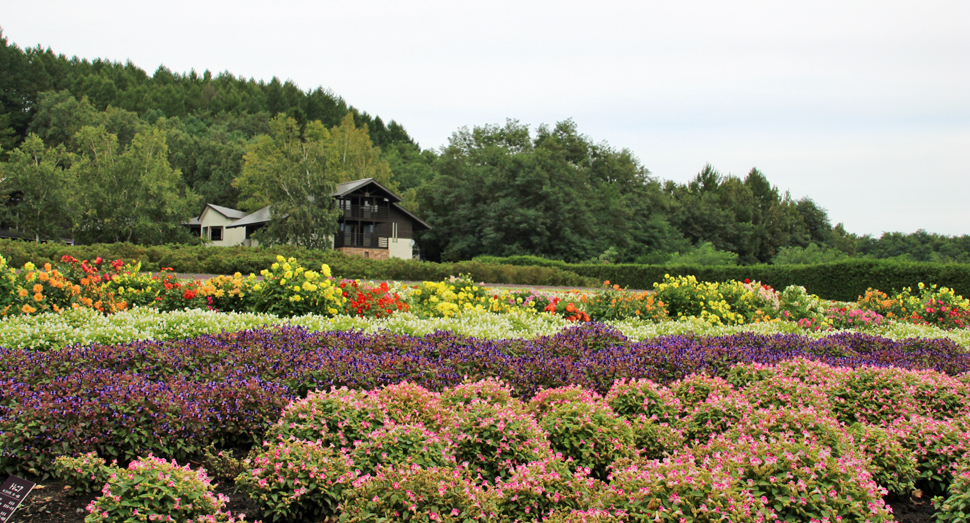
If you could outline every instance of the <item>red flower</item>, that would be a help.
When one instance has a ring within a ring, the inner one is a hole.
[[[100,257],[96,257],[96,258],[94,261],[94,262],[96,265],[100,265],[103,261],[104,260]]]
[[[186,290],[184,294],[184,298],[187,300],[191,300],[197,296],[197,292],[194,290]]]

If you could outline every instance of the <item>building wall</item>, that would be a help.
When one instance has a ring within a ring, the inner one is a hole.
[[[397,258],[409,260],[412,259],[412,252],[411,239],[407,238],[399,238],[396,241],[392,239],[388,239],[388,256],[391,258]]]
[[[402,213],[392,206],[390,209],[389,214],[390,222],[398,222],[398,238],[404,238],[409,239],[413,238],[412,226],[411,219],[406,215]],[[388,223],[388,238],[391,234],[390,228],[392,224]]]
[[[226,217],[210,208],[206,208],[200,218],[201,226],[201,232],[204,238],[208,239],[211,235],[211,227],[223,227],[223,239],[218,241],[212,241],[210,245],[219,246],[234,246],[242,244],[245,239],[245,230],[242,228],[236,228],[228,229],[225,227],[235,221]]]
[[[388,259],[389,255],[389,249],[368,248],[348,247],[342,247],[337,249],[337,250],[349,255],[359,256],[374,259],[379,259],[381,260]]]

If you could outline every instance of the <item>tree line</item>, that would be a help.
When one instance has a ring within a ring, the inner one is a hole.
[[[335,228],[336,215],[327,196],[338,182],[371,176],[403,196],[405,205],[434,227],[418,240],[425,259],[453,261],[482,256],[532,255],[575,262],[704,263],[809,263],[855,257],[970,262],[970,236],[888,233],[879,238],[849,234],[809,197],[795,198],[771,184],[765,174],[753,168],[743,176],[723,174],[707,164],[687,184],[656,179],[630,150],[616,148],[583,135],[572,120],[532,128],[516,121],[458,129],[440,149],[421,149],[399,123],[368,115],[322,87],[304,92],[290,81],[243,79],[228,72],[176,74],[161,66],[152,75],[130,63],[70,58],[41,47],[21,49],[0,35],[0,194],[6,201],[3,223],[36,240],[69,237],[83,243],[125,241],[148,244],[194,241],[181,224],[199,213],[206,202],[251,211],[270,204],[292,218],[288,230],[280,220],[272,234],[277,241],[311,245],[306,239]]]

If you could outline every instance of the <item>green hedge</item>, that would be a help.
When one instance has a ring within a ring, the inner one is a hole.
[[[802,285],[810,292],[826,299],[845,301],[854,301],[870,287],[888,292],[906,287],[914,287],[921,282],[949,287],[959,295],[970,296],[970,266],[957,264],[907,263],[873,260],[855,260],[846,262],[812,265],[776,265],[681,267],[648,266],[642,265],[571,265],[568,269],[580,275],[613,282],[626,287],[641,289],[651,289],[654,282],[662,281],[664,274],[677,275],[694,275],[701,281],[756,280],[780,290],[791,285]]]
[[[662,281],[665,274],[676,275],[692,275],[703,281],[756,280],[780,290],[792,284],[804,286],[810,292],[823,298],[844,301],[854,301],[870,287],[888,292],[906,287],[914,287],[921,282],[949,287],[962,296],[970,297],[970,264],[945,264],[855,259],[836,263],[812,265],[695,266],[669,266],[622,264],[569,264],[555,260],[543,260],[544,264],[595,279],[600,282],[606,281],[633,289],[652,289],[653,283]],[[540,258],[525,256],[507,258],[481,257],[476,260],[515,265],[520,264],[535,264]]]
[[[158,271],[162,268],[170,267],[180,274],[209,274],[258,273],[272,264],[278,255],[297,258],[304,267],[312,268],[324,263],[329,265],[334,275],[349,278],[407,281],[438,281],[461,274],[469,274],[474,280],[492,283],[585,287],[598,285],[597,281],[560,268],[486,263],[476,260],[442,264],[398,259],[384,260],[367,259],[334,251],[317,251],[288,246],[272,248],[222,247],[188,245],[140,246],[126,243],[74,246],[52,243],[41,244],[14,240],[0,240],[0,255],[7,259],[10,266],[19,268],[29,261],[39,265],[48,262],[56,264],[65,253],[76,258],[92,260],[100,256],[106,260],[123,259],[127,261],[141,261],[143,271]]]

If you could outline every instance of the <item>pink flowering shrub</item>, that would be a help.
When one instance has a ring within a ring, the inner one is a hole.
[[[682,430],[685,438],[689,441],[694,440],[702,443],[711,437],[726,431],[752,412],[753,408],[744,395],[738,392],[734,392],[725,396],[712,396],[699,403],[693,404],[685,402],[685,407],[682,411],[680,417],[674,424],[675,428]]]
[[[899,418],[888,427],[891,431],[898,431],[902,445],[917,458],[919,473],[916,486],[929,493],[936,494],[944,492],[951,479],[951,465],[965,457],[970,450],[968,443],[970,434],[962,430],[959,425],[951,420],[938,420],[922,416],[911,416],[907,418]]]
[[[569,386],[545,389],[541,390],[534,396],[530,400],[528,404],[529,411],[533,413],[540,419],[557,407],[564,404],[571,404],[577,402],[602,402],[602,397],[594,391],[590,391],[581,387],[574,385]]]
[[[379,466],[386,466],[417,464],[427,468],[431,467],[456,466],[456,460],[451,442],[436,432],[427,429],[422,425],[389,424],[370,433],[349,452],[355,466],[363,474],[370,474]]]
[[[716,376],[710,376],[703,374],[692,374],[684,378],[671,383],[670,388],[676,397],[683,403],[687,405],[703,402],[712,396],[726,396],[735,392],[735,388],[723,378]]]
[[[150,456],[148,458],[132,461],[126,469],[113,468],[102,490],[102,495],[91,502],[87,508],[89,514],[85,519],[85,523],[106,523],[120,521],[173,521],[189,523],[228,523],[245,521],[245,515],[235,516],[222,510],[227,500],[225,496],[214,494],[209,480],[203,470],[193,471],[188,466],[180,467],[175,463]]]
[[[506,521],[535,521],[547,516],[555,510],[582,509],[588,508],[593,493],[606,488],[605,484],[589,476],[583,468],[571,473],[568,465],[559,458],[549,458],[516,467],[510,479],[496,483],[496,505],[499,516]]]
[[[554,451],[569,459],[571,468],[587,469],[592,477],[603,480],[607,478],[607,468],[616,460],[636,457],[638,453],[635,444],[635,435],[630,422],[616,415],[604,401],[582,398],[572,402],[557,404],[540,418],[540,425],[548,434],[548,439]]]
[[[455,446],[457,462],[461,465],[466,463],[472,476],[480,475],[482,480],[491,483],[498,478],[508,478],[516,466],[551,457],[553,453],[546,434],[532,415],[519,409],[494,405],[475,399],[457,414],[453,425],[443,430]]]
[[[865,366],[854,369],[845,369],[840,372],[840,379],[835,382],[830,391],[833,412],[844,422],[851,424],[856,421],[885,425],[900,417],[916,415],[940,418],[956,416],[967,412],[966,387],[959,381],[931,371],[914,371],[892,367],[880,367]]]
[[[520,403],[519,399],[513,398],[513,390],[509,385],[498,379],[489,377],[475,382],[468,382],[449,388],[442,392],[441,397],[442,402],[449,407],[465,406],[475,400],[479,400],[489,403],[502,406],[512,406]]]
[[[262,452],[252,459],[244,461],[249,469],[235,478],[237,488],[245,493],[265,511],[274,515],[274,520],[298,521],[311,517],[319,520],[334,514],[345,490],[357,476],[352,459],[331,447],[324,446],[320,442],[291,439],[264,443]]]
[[[613,411],[631,421],[641,415],[663,422],[669,422],[676,418],[676,414],[681,408],[681,402],[669,388],[646,379],[632,380],[621,379],[614,382],[605,399]]]
[[[496,517],[496,510],[492,499],[494,495],[482,489],[467,478],[460,469],[452,468],[426,468],[414,464],[404,467],[379,468],[373,475],[365,475],[354,481],[351,489],[345,492],[340,521],[344,523],[376,523],[394,521],[449,523],[479,522],[493,521]]]
[[[879,313],[872,310],[846,307],[831,307],[825,313],[825,318],[832,329],[860,329],[864,330],[873,329],[888,324],[889,320]]]
[[[732,472],[748,492],[770,506],[776,513],[771,517],[787,521],[893,521],[881,497],[886,493],[871,478],[862,459],[851,454],[837,458],[830,448],[807,439],[799,441],[779,439],[770,442],[755,440],[747,436],[737,439],[727,436],[722,436],[692,450],[698,459],[713,460]]]
[[[736,477],[734,468],[718,456],[706,462],[688,453],[679,453],[661,461],[654,460],[625,463],[612,469],[608,488],[597,495],[594,506],[622,511],[625,515],[621,520],[629,523],[666,522],[677,522],[684,518],[700,523],[728,521],[735,523],[774,521],[767,499],[756,496]]]
[[[427,427],[435,430],[448,424],[452,415],[450,409],[442,403],[439,393],[430,391],[418,385],[406,381],[398,384],[388,385],[368,393],[369,400],[391,420],[400,424],[413,424],[420,423]]]
[[[760,409],[751,412],[722,434],[729,439],[740,439],[744,437],[770,442],[781,441],[810,442],[830,448],[833,455],[839,457],[854,452],[852,440],[839,423],[829,412],[808,407],[799,409],[778,408]]]
[[[742,390],[743,394],[755,408],[812,408],[820,410],[829,411],[832,407],[827,385],[823,386],[810,384],[800,378],[781,375],[776,375],[767,378],[749,382]]]
[[[554,510],[549,517],[543,523],[623,523],[628,520],[624,511],[618,510],[594,509],[585,510]]]
[[[384,425],[386,419],[384,413],[377,408],[365,392],[349,390],[345,387],[328,391],[317,391],[309,393],[306,398],[292,402],[285,408],[279,421],[269,428],[265,437],[266,440],[287,439],[291,436],[301,440],[318,441],[326,445],[334,445],[340,447],[350,447],[367,433]]]
[[[96,452],[90,452],[77,457],[62,456],[55,458],[53,465],[53,475],[71,487],[70,495],[88,494],[98,492],[105,484],[113,469],[106,464],[105,460],[99,457]]]
[[[901,433],[877,426],[860,423],[856,423],[846,428],[847,432],[852,438],[856,449],[867,457],[869,462],[868,468],[877,483],[887,489],[890,493],[900,496],[908,496],[915,488],[915,481],[919,475],[917,457],[903,445]]]
[[[947,497],[937,496],[932,499],[933,506],[938,511],[935,515],[935,520],[940,523],[967,523],[970,519],[970,465],[965,459],[954,464],[953,481],[949,486],[946,493]]]
[[[847,521],[888,522],[893,520],[889,510],[882,498],[887,492],[872,480],[864,459],[851,453],[838,457],[829,447],[810,440],[779,440],[768,442],[745,436],[736,439],[728,436],[721,436],[711,440],[708,444],[695,447],[691,452],[700,460],[722,464],[752,496],[760,500],[774,511],[773,518],[788,521]]]

